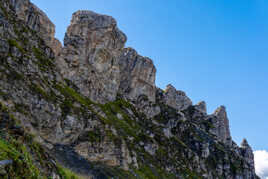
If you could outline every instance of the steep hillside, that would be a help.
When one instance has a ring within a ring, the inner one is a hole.
[[[182,178],[256,179],[252,149],[244,139],[240,147],[233,142],[230,134],[229,123],[225,107],[221,106],[212,114],[207,114],[205,101],[194,105],[184,92],[177,90],[170,84],[165,90],[157,88],[155,84],[156,69],[151,59],[141,56],[132,48],[125,48],[126,35],[118,29],[115,19],[109,16],[97,14],[91,11],[79,11],[74,13],[64,39],[64,46],[54,37],[55,26],[41,10],[27,0],[0,0],[0,154],[0,161],[5,160],[12,161],[5,164],[0,162],[0,177],[7,178],[90,178],[94,179],[117,178],[157,179]]]

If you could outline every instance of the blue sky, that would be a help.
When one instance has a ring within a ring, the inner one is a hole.
[[[67,26],[69,25],[72,13],[78,10],[92,10],[96,12],[113,16],[117,20],[119,28],[128,36],[127,46],[133,47],[142,55],[152,58],[157,68],[157,85],[162,88],[171,83],[178,89],[185,91],[195,104],[202,100],[206,101],[209,113],[213,112],[219,105],[226,105],[229,118],[232,137],[239,145],[244,137],[248,139],[254,150],[268,150],[267,132],[268,128],[268,46],[268,0],[172,0],[167,1],[143,0],[128,1],[124,0],[74,0],[55,1],[49,0],[31,0],[38,6],[46,12],[48,16],[56,25],[56,35],[62,42]]]

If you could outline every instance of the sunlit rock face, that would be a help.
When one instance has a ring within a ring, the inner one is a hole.
[[[97,14],[91,11],[79,11],[74,13],[72,19],[65,36],[64,43],[64,47],[57,60],[58,65],[64,77],[72,82],[77,86],[81,93],[96,102],[104,103],[110,101],[114,101],[118,93],[131,100],[136,100],[143,95],[148,97],[149,101],[155,102],[155,79],[156,69],[151,59],[138,55],[134,49],[130,48],[123,48],[127,37],[117,28],[117,24],[113,17]]]
[[[155,100],[155,94],[156,90],[155,83],[156,69],[154,65],[152,60],[146,57],[143,57],[139,55],[138,54],[134,49],[130,48],[125,48],[121,54],[119,63],[120,65],[120,85],[119,92],[124,95],[131,100],[137,100],[141,95],[148,97],[148,100],[154,102]]]
[[[229,121],[227,116],[226,109],[224,106],[219,106],[221,107],[217,108],[215,112],[211,115],[212,119],[212,124],[213,122],[214,128],[210,131],[214,134],[215,134],[220,141],[230,146],[232,143],[232,139],[230,134]]]
[[[206,102],[204,101],[202,101],[198,103],[195,105],[195,108],[202,112],[206,114],[207,113],[207,109]]]
[[[55,38],[55,26],[50,20],[45,13],[36,6],[29,1],[30,0],[10,0],[12,4],[19,19],[23,20],[30,28],[38,33],[46,43],[53,51],[57,56],[61,49],[61,44],[58,39]]]
[[[251,171],[255,171],[254,164],[254,156],[253,151],[251,147],[248,143],[246,139],[243,139],[243,140],[240,147],[241,153],[244,158],[249,165],[250,166],[249,170]]]
[[[178,110],[184,110],[188,108],[188,107],[192,105],[192,102],[189,97],[186,96],[185,92],[178,90],[176,90],[170,83],[166,88],[165,90],[164,97],[163,99],[166,104]]]
[[[32,173],[32,163],[40,170],[40,178],[63,178],[57,170],[59,164],[88,178],[169,178],[248,179],[258,179],[255,173],[252,149],[245,139],[239,148],[231,138],[228,119],[225,107],[221,106],[212,114],[208,116],[205,101],[194,105],[184,92],[177,90],[170,84],[165,91],[155,87],[155,67],[149,58],[140,56],[133,48],[123,48],[127,37],[116,27],[116,21],[111,17],[94,13],[90,11],[79,11],[73,14],[72,20],[65,37],[63,50],[57,50],[49,45],[54,35],[54,26],[43,12],[26,0],[0,0],[0,138],[5,150],[10,151],[12,155],[7,155],[0,150],[0,158],[12,157],[16,167],[0,169],[0,178],[26,178],[18,175],[24,174],[28,170],[28,175]],[[24,158],[28,161],[30,165],[24,165]],[[23,147],[17,151],[18,145]],[[13,177],[15,173],[19,177]]]
[[[70,26],[69,26],[64,39],[64,47],[57,61],[59,68],[61,68],[61,72],[65,78],[69,80],[75,84],[83,95],[89,97],[92,101],[103,103],[115,100],[118,91],[120,80],[119,58],[118,57],[121,53],[121,49],[123,48],[126,41],[126,37],[117,27],[116,22],[113,17],[97,14],[91,11],[79,11],[73,14]]]

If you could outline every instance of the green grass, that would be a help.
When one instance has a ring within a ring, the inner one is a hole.
[[[118,130],[116,131],[121,131],[122,134],[123,132],[123,136],[131,136],[135,138],[137,140],[139,140],[139,138],[138,134],[141,129],[141,126],[137,125],[137,123],[131,119],[130,118],[123,109],[123,107],[125,107],[129,108],[131,106],[126,101],[119,99],[113,102],[110,102],[100,106],[103,112],[106,114],[107,118],[103,119],[105,122],[113,126]],[[119,119],[116,114],[120,114],[123,118],[124,119]]]
[[[90,105],[95,103],[92,102],[92,101],[84,97],[73,89],[67,86],[68,85],[59,84],[55,84],[55,86],[54,86],[61,94],[65,96],[65,98],[72,98],[74,100],[87,107],[90,108]]]
[[[57,99],[56,95],[52,92],[47,92],[38,84],[33,83],[29,86],[32,91],[42,97],[48,101],[52,101],[53,102],[57,100]]]
[[[23,54],[27,53],[26,52],[23,47],[20,46],[17,41],[13,39],[9,39],[8,42],[10,46],[15,47]]]
[[[47,71],[52,68],[54,68],[55,64],[54,63],[51,59],[47,58],[46,54],[44,54],[44,52],[38,48],[34,47],[32,48],[34,49],[32,49],[35,56],[35,57],[39,60],[36,62],[38,66],[39,66],[42,71]]]
[[[30,153],[28,152],[27,148],[24,144],[20,143],[13,139],[10,139],[10,141],[7,141],[3,139],[0,139],[0,160],[7,160],[5,159],[13,160],[13,164],[11,166],[7,167],[8,176],[11,178],[37,178],[35,179],[43,178],[40,173],[39,169],[33,164],[33,160]]]
[[[70,170],[61,166],[58,164],[57,167],[59,173],[62,177],[62,179],[84,179],[80,176],[79,176]]]

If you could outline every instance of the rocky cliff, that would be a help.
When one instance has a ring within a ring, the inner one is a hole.
[[[194,105],[185,92],[175,89],[171,84],[164,90],[157,88],[155,84],[156,69],[151,59],[141,56],[132,48],[125,48],[126,35],[118,29],[116,20],[112,17],[95,13],[91,11],[79,11],[74,13],[70,24],[65,35],[63,48],[55,36],[55,26],[41,10],[27,0],[1,0],[0,9],[0,160],[13,161],[4,165],[0,164],[0,176],[7,178],[99,178],[137,178],[141,179],[154,178],[199,178],[256,179],[252,149],[245,139],[239,147],[231,138],[228,119],[225,107],[221,106],[212,114],[207,114],[205,101]]]

